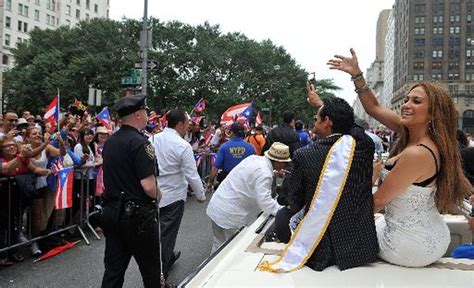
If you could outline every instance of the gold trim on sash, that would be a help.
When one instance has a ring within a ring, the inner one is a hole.
[[[277,260],[271,263],[268,261],[263,261],[258,268],[261,271],[267,271],[276,273],[281,272],[289,272],[294,271],[302,267],[311,256],[319,244],[327,229],[335,211],[341,196],[351,167],[356,144],[354,139],[349,135],[344,135],[333,144],[327,155],[322,170],[320,174],[315,192],[308,211],[305,216],[298,225],[289,242]],[[326,200],[332,201],[330,208],[326,215],[318,214],[321,210],[315,208],[318,204],[323,205]],[[339,187],[335,187],[332,191],[324,191],[324,193],[320,194],[323,185],[327,185],[335,182],[340,182]],[[301,239],[305,240],[315,239],[309,250],[305,247],[301,247]],[[306,231],[320,224],[326,218],[324,225],[317,231]],[[344,174],[339,172],[337,166],[344,163]],[[298,244],[293,243],[297,237],[300,238]],[[335,199],[323,199],[327,196]],[[308,221],[309,225],[304,225]]]

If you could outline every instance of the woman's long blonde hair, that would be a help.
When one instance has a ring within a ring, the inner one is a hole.
[[[427,95],[428,99],[429,111],[432,119],[430,125],[429,132],[429,136],[438,148],[440,156],[440,163],[439,172],[436,180],[437,190],[435,197],[436,205],[440,212],[445,212],[454,211],[457,206],[461,205],[465,197],[472,194],[473,187],[465,176],[462,168],[460,152],[456,138],[457,122],[458,115],[451,97],[447,90],[432,82],[420,82],[411,87],[410,91],[417,87],[422,87]],[[397,155],[407,146],[409,135],[408,130],[405,126],[400,135],[400,137],[390,155]]]

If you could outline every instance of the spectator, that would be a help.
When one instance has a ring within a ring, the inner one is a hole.
[[[255,127],[255,133],[251,134],[246,137],[246,141],[252,144],[254,147],[256,151],[256,155],[262,156],[262,151],[264,146],[266,142],[266,140],[263,134],[264,131],[263,126],[259,126]]]
[[[295,120],[295,113],[290,111],[286,111],[283,115],[283,122],[278,126],[269,131],[267,135],[266,142],[264,146],[263,151],[264,152],[269,149],[270,146],[275,142],[280,142],[288,146],[289,146],[291,158],[295,150],[297,150],[300,146],[300,139],[298,135],[294,130]]]
[[[304,129],[304,124],[301,120],[297,120],[295,124],[295,130],[298,135],[300,139],[300,147],[304,147],[312,142],[309,134],[306,130],[302,130]]]

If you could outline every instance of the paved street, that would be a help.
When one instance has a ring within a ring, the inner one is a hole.
[[[82,242],[75,247],[43,262],[33,263],[33,258],[29,258],[23,262],[7,268],[0,268],[0,287],[100,287],[103,271],[103,256],[105,244],[104,240],[95,240],[92,235],[88,235],[92,245],[88,246]],[[177,249],[182,251],[181,257],[175,265],[170,276],[171,283],[178,284],[202,262],[209,255],[212,243],[212,235],[210,221],[205,213],[207,203],[198,203],[194,197],[188,197],[185,208],[185,212],[177,242]],[[137,264],[132,260],[126,274],[124,287],[143,287]]]

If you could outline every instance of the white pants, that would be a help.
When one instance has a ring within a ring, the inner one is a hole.
[[[213,238],[213,243],[212,247],[211,254],[218,250],[218,248],[235,234],[238,230],[239,229],[235,228],[226,229],[219,226],[211,220],[212,224]]]

